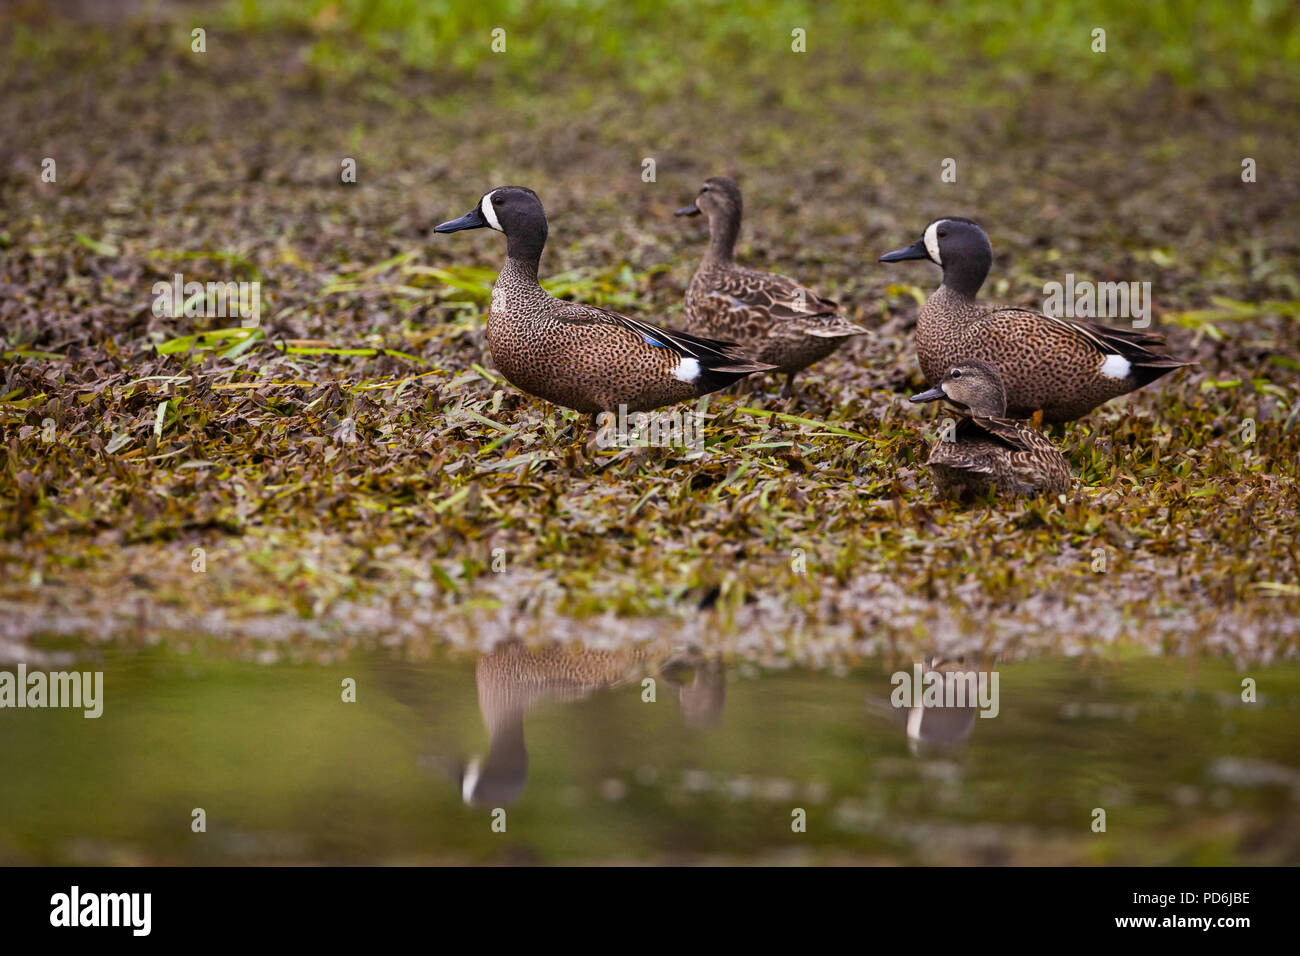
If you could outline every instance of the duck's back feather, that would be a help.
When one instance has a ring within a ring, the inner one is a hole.
[[[954,441],[939,440],[932,448],[928,461],[945,491],[965,491],[981,495],[991,484],[1003,493],[1061,492],[1069,488],[1071,478],[1068,465],[1058,448],[1045,436],[1023,421],[988,417],[965,417],[958,422]]]

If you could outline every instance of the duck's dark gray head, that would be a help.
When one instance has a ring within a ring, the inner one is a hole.
[[[1006,409],[1006,395],[1002,377],[995,367],[983,361],[967,360],[950,369],[936,387],[911,397],[910,402],[919,403],[944,399],[978,417],[1003,417]]]
[[[508,254],[515,258],[538,259],[547,236],[548,228],[545,213],[539,198],[533,190],[518,186],[501,186],[486,192],[474,208],[462,217],[439,224],[433,229],[437,233],[448,233],[485,227],[494,229],[505,234],[508,241]]]
[[[987,235],[976,221],[961,217],[942,217],[931,222],[917,241],[910,246],[882,255],[878,261],[891,263],[914,259],[927,259],[944,269],[944,283],[962,293],[974,296],[983,282],[992,264],[992,247]]]

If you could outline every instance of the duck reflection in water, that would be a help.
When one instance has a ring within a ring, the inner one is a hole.
[[[571,703],[586,699],[596,691],[628,684],[661,673],[665,683],[676,689],[687,726],[705,729],[719,722],[725,700],[725,674],[720,666],[707,663],[699,665],[689,683],[684,678],[691,665],[682,659],[668,658],[656,647],[632,647],[609,651],[557,644],[531,650],[520,642],[508,642],[479,657],[475,671],[479,707],[491,741],[486,758],[475,758],[458,768],[462,799],[470,806],[506,806],[518,800],[525,788],[529,766],[524,730],[525,713],[543,700]]]
[[[702,731],[714,728],[720,721],[725,707],[726,691],[726,681],[725,672],[721,664],[715,661],[706,661],[693,668],[684,662],[675,662],[664,668],[664,680],[677,690],[679,703],[686,725],[692,729]],[[691,673],[690,680],[686,679],[687,673]]]
[[[949,657],[930,655],[917,662],[912,671],[895,674],[894,693],[890,700],[872,700],[871,705],[877,711],[886,714],[904,729],[910,753],[920,757],[950,755],[960,750],[971,734],[982,710],[991,717],[997,714],[997,672],[992,670],[993,662],[966,656]],[[939,706],[927,701],[920,687],[912,687],[914,674],[919,674],[927,685],[937,680],[929,675],[936,674],[944,696]],[[903,683],[911,693],[899,693]],[[953,706],[954,698],[960,706]]]

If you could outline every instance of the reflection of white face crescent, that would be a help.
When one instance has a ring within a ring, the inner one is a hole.
[[[491,199],[495,191],[483,196],[481,203],[481,211],[489,226],[497,231],[503,231],[491,202]]]
[[[941,221],[936,221],[928,226],[924,235],[924,242],[928,253],[933,262],[942,266],[937,230]]]
[[[480,774],[480,762],[476,757],[470,763],[466,769],[462,781],[462,799],[467,804],[471,804]]]

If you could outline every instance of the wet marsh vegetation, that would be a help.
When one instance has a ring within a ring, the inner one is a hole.
[[[441,662],[464,678],[472,653],[506,641],[580,640],[606,650],[657,642],[715,663],[878,675],[927,653],[982,653],[1047,674],[1069,657],[1150,667],[1147,657],[1173,658],[1191,693],[1238,695],[1242,675],[1274,674],[1278,731],[1258,748],[1270,768],[1294,745],[1300,612],[1300,258],[1295,11],[1263,4],[1248,29],[1207,11],[1200,42],[1118,6],[1106,58],[1029,47],[1016,26],[999,20],[945,59],[933,45],[969,34],[970,24],[899,17],[868,56],[866,22],[808,15],[810,55],[791,53],[788,27],[766,34],[709,5],[675,33],[633,38],[639,5],[514,29],[505,56],[451,51],[491,40],[495,3],[438,29],[363,21],[360,4],[218,6],[210,16],[205,54],[190,52],[190,15],[126,7],[118,23],[69,22],[20,4],[2,41],[0,127],[20,131],[0,159],[0,565],[0,664],[195,656],[196,668]],[[431,228],[505,182],[536,189],[551,221],[541,278],[551,292],[672,326],[706,239],[701,224],[672,218],[707,175],[738,177],[747,198],[739,261],[788,274],[844,305],[848,319],[871,330],[801,376],[798,400],[781,400],[775,376],[707,400],[704,449],[589,450],[577,416],[521,394],[492,368],[482,322],[504,245],[494,232],[435,237]],[[1055,432],[1078,479],[1069,495],[958,507],[936,500],[923,462],[942,415],[906,402],[923,387],[909,328],[939,276],[931,266],[876,263],[945,213],[979,218],[995,247],[983,299],[1040,308],[1046,281],[1151,281],[1155,321],[1176,354],[1199,362]],[[153,286],[178,274],[196,282],[260,282],[261,324],[249,330],[227,316],[156,316]],[[1243,815],[1221,846],[1180,853],[1192,825],[1170,821],[1169,843],[1135,848],[1124,862],[1231,862],[1261,858],[1250,839],[1279,839],[1294,860],[1297,834]],[[845,851],[860,857],[969,862],[866,840]],[[67,858],[37,837],[10,835],[12,857]],[[810,682],[774,706],[796,724],[817,699]],[[372,859],[312,845],[288,858]],[[957,182],[940,181],[944,158],[957,159]],[[57,160],[57,182],[41,182],[43,158]],[[1242,157],[1256,160],[1257,182],[1241,181]],[[356,183],[339,181],[346,157],[356,159]],[[1086,25],[1039,24],[1052,38]],[[775,20],[808,11],[772,3]],[[1196,773],[1223,755],[1206,746]],[[623,851],[594,841],[593,858]],[[1070,860],[1106,863],[1075,847]]]

